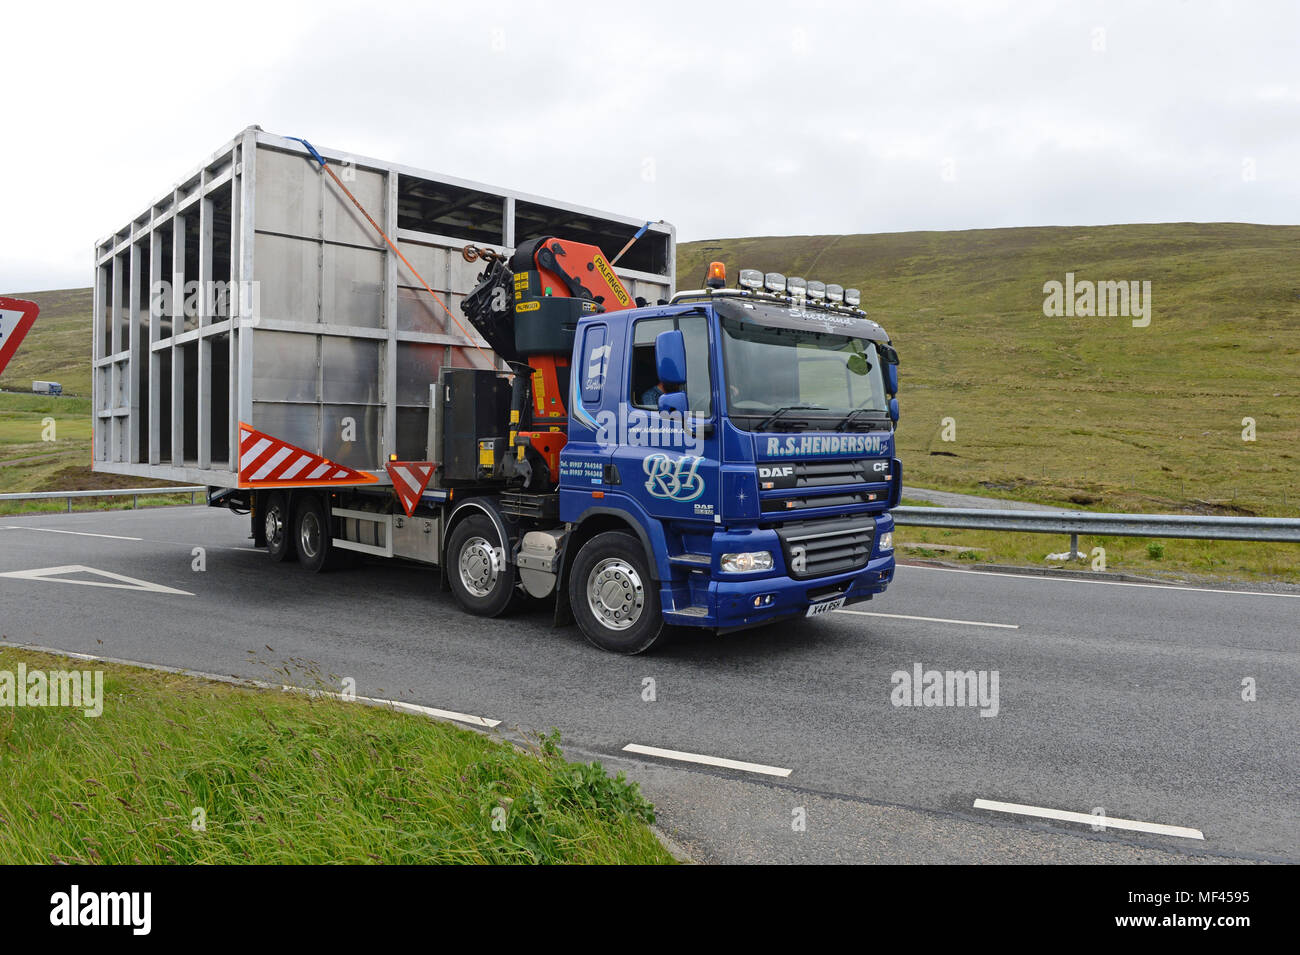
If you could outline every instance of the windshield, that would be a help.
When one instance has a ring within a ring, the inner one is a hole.
[[[888,414],[880,354],[871,340],[808,329],[769,327],[751,321],[721,318],[728,412],[737,425],[757,430],[783,430],[879,427]]]

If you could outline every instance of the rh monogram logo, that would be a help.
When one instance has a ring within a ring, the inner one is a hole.
[[[694,501],[704,492],[704,480],[697,472],[702,458],[686,455],[673,462],[666,454],[658,453],[645,458],[643,467],[648,477],[644,488],[654,497],[683,502]]]

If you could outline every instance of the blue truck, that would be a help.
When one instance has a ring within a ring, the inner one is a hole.
[[[590,642],[606,650],[634,654],[650,648],[669,625],[730,632],[793,616],[818,616],[882,593],[894,572],[891,508],[898,504],[902,476],[893,436],[898,413],[898,357],[884,329],[861,311],[859,292],[779,274],[742,270],[737,287],[727,288],[723,263],[712,263],[706,285],[654,305],[631,302],[606,269],[599,249],[548,238],[521,248],[508,263],[493,261],[464,305],[465,312],[516,373],[481,428],[458,431],[482,457],[477,474],[443,474],[454,495],[471,489],[484,515],[458,525],[451,510],[445,562],[449,587],[466,610],[489,615],[506,611],[517,592],[555,602],[557,620],[574,619]],[[491,372],[456,372],[453,378],[507,377]],[[495,491],[483,484],[494,477],[517,487]],[[449,412],[462,398],[445,389]],[[495,316],[488,302],[511,303]],[[477,396],[491,390],[467,383]]]
[[[830,612],[885,591],[894,572],[891,510],[899,501],[902,473],[895,449],[899,356],[854,289],[744,268],[730,284],[723,263],[711,263],[699,289],[678,292],[672,228],[341,152],[249,127],[95,247],[93,338],[94,468],[100,471],[208,486],[208,503],[246,516],[252,540],[275,562],[317,573],[364,558],[418,561],[470,613],[495,618],[526,602],[545,602],[557,623],[575,622],[590,642],[608,651],[635,654],[651,648],[669,626],[726,631]]]
[[[884,328],[865,316],[857,290],[746,268],[729,288],[723,263],[712,263],[704,286],[652,304],[630,295],[598,247],[552,237],[525,242],[511,255],[469,245],[463,255],[486,266],[460,308],[495,353],[495,368],[440,367],[431,388],[427,461],[388,461],[391,487],[242,423],[237,486],[210,489],[209,503],[252,514],[252,537],[276,559],[320,572],[359,554],[419,561],[439,567],[441,581],[468,613],[496,618],[529,601],[546,601],[557,624],[575,622],[592,645],[629,655],[649,650],[670,626],[729,632],[796,616],[816,617],[885,592],[894,574],[891,509],[899,503],[902,474],[893,436],[898,417],[898,356]]]

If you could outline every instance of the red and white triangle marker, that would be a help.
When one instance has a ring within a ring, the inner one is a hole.
[[[5,368],[37,317],[39,306],[35,303],[24,300],[0,297],[0,374],[3,374]]]
[[[420,500],[436,468],[433,462],[392,462],[387,465],[386,469],[392,481],[394,491],[401,503],[408,518],[412,515]]]
[[[376,475],[339,464],[319,455],[309,452],[259,431],[241,421],[240,428],[240,458],[238,474],[238,488],[278,488],[347,485],[377,483],[378,479]]]

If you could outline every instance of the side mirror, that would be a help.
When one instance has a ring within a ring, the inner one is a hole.
[[[655,348],[656,368],[659,381],[668,385],[683,385],[686,381],[686,355],[684,337],[680,330],[674,329],[659,333],[656,338]]]
[[[877,352],[882,360],[887,394],[896,395],[898,391],[898,371],[899,357],[897,352],[891,345],[879,343],[876,346]]]
[[[897,424],[899,420],[899,404],[897,398],[891,398],[888,407],[889,417],[894,424]]]
[[[688,410],[687,394],[681,392],[661,394],[658,399],[658,410],[661,415],[671,414],[676,416],[679,420],[684,421]],[[667,332],[665,334],[673,334]]]

